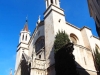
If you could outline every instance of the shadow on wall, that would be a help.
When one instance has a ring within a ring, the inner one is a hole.
[[[90,75],[86,70],[75,61],[75,62],[77,66],[77,71],[79,74],[80,75]]]
[[[27,60],[22,60],[21,65],[21,75],[30,75],[31,68],[31,64],[27,65],[29,64],[25,61]]]
[[[73,50],[74,50],[73,45],[74,44],[70,43],[64,46],[54,54],[54,49],[52,49],[52,50],[49,57],[50,59],[50,63],[48,64],[51,64],[49,68],[48,66],[47,72],[48,70],[48,75],[90,75],[85,69],[84,69],[76,62],[75,61],[74,55],[72,54]],[[54,64],[52,61],[53,59],[55,62]],[[77,68],[77,67],[78,64],[78,67],[81,67],[79,68]],[[56,74],[55,73],[56,70]]]

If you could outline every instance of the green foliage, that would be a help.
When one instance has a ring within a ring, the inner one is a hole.
[[[62,31],[60,32],[59,30],[55,38],[54,46],[55,50],[54,49],[55,53],[61,48],[65,45],[70,42],[70,40],[68,36],[65,32],[66,31]]]
[[[100,69],[100,52],[99,54],[97,47],[96,50],[94,54],[95,55],[95,59],[98,69]]]

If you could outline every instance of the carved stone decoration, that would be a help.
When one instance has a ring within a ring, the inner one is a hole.
[[[73,54],[72,53],[74,49],[73,47],[73,43],[69,43],[64,46],[59,50],[58,51],[55,55],[55,67],[56,75],[79,75],[76,69],[75,59]]]

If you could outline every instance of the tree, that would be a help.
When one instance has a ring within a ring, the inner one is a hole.
[[[68,36],[65,32],[66,31],[58,31],[58,32],[55,38],[54,45],[55,51],[54,49],[55,53],[61,48],[65,45],[70,42],[70,40]]]
[[[77,67],[75,62],[75,58],[72,52],[73,52],[74,48],[73,46],[75,45],[72,43],[70,43],[70,40],[68,36],[65,32],[66,31],[60,31],[62,32],[58,31],[57,35],[56,35],[54,44],[55,50],[54,49],[55,53],[55,57],[54,55],[55,61],[55,67],[56,75],[79,75],[77,71]]]
[[[97,48],[95,48],[94,57],[95,55],[95,61],[97,65],[97,67],[100,73],[100,53],[99,53]]]

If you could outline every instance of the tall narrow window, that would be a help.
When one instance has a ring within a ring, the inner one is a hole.
[[[22,37],[22,40],[24,40],[24,34]]]
[[[27,34],[25,40],[26,42],[27,40]]]
[[[41,55],[39,55],[39,59],[41,59]]]
[[[47,1],[47,8],[49,5],[48,0]]]
[[[57,5],[57,0],[55,0],[55,4]]]
[[[84,59],[85,65],[88,65],[86,63],[85,56]]]
[[[53,4],[53,0],[51,0],[52,5]]]
[[[70,38],[72,42],[72,43],[77,44],[78,43],[78,39],[76,35],[72,33],[70,34]]]

